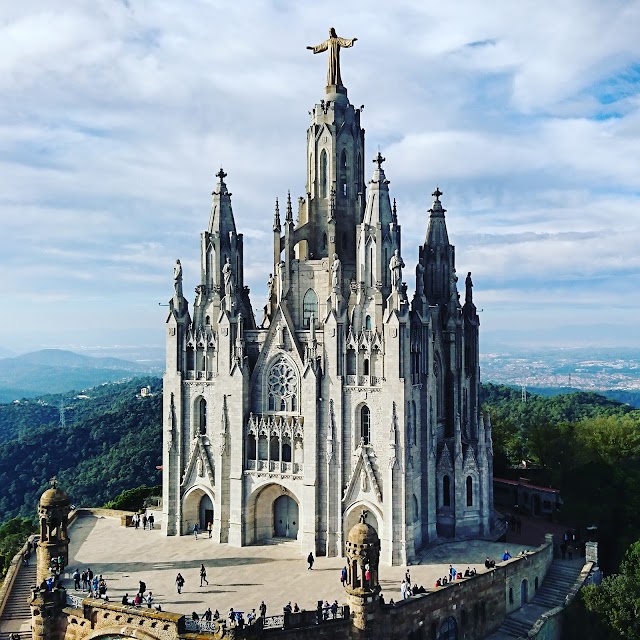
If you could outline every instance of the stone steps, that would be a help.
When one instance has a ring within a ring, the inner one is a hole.
[[[495,637],[503,637],[522,638],[526,636],[542,613],[559,606],[564,605],[566,597],[581,571],[582,566],[575,566],[554,562],[550,567],[541,586],[531,601],[520,608],[505,618]]]
[[[36,568],[35,562],[29,566],[22,566],[13,585],[2,615],[1,621],[14,620],[24,620],[26,621],[31,619],[31,611],[28,603],[31,595],[31,587],[35,585],[36,579]]]

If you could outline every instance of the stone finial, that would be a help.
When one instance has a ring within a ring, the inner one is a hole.
[[[215,174],[219,179],[220,183],[224,182],[224,178],[226,178],[228,174],[225,172],[224,171],[222,167],[221,167],[219,171]]]
[[[386,160],[381,154],[379,150],[375,159],[374,157],[373,163],[377,163],[378,167],[378,169],[382,169],[382,163]]]
[[[359,517],[359,522],[363,524],[366,524],[366,518],[369,512],[369,511],[365,509],[364,508]]]
[[[436,202],[437,202],[441,201],[439,199],[442,194],[443,196],[443,192],[439,189],[439,186],[437,186],[435,191],[432,194],[432,196],[434,196]]]

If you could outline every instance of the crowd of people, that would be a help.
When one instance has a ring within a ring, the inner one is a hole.
[[[135,513],[132,518],[132,524],[135,530],[139,530],[141,523],[143,530],[149,529],[150,530],[154,529],[155,518],[152,512],[148,517],[145,511],[142,515],[142,517],[139,513]]]

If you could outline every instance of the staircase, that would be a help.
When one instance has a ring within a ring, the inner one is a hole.
[[[26,631],[29,627],[31,620],[31,611],[28,603],[31,595],[31,587],[35,585],[36,579],[36,573],[35,558],[33,558],[34,562],[29,566],[22,566],[16,578],[0,620],[0,640],[4,640],[11,633],[18,633],[22,640],[30,639],[32,634],[30,630]]]
[[[543,613],[559,606],[564,605],[566,597],[579,575],[582,568],[582,562],[571,564],[555,560],[550,567],[545,577],[544,582],[531,601],[506,617],[497,632],[491,634],[487,640],[506,640],[510,638],[526,638],[528,633]]]

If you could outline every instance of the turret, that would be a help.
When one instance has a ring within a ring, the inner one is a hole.
[[[419,262],[424,268],[423,280],[424,294],[430,305],[445,305],[450,302],[452,293],[452,280],[455,274],[455,250],[449,241],[445,219],[445,211],[440,200],[442,193],[437,187],[433,194],[435,199],[432,207],[429,211],[430,216],[424,245],[419,248]]]

